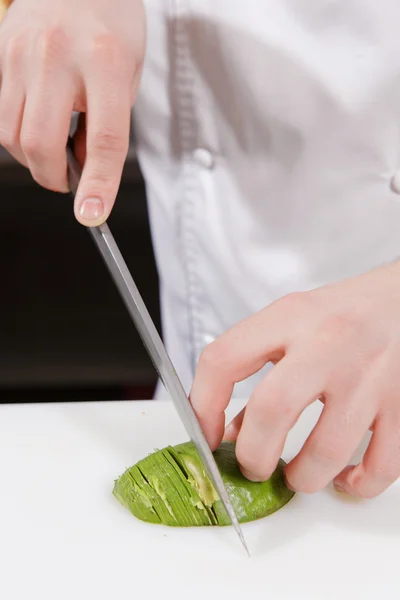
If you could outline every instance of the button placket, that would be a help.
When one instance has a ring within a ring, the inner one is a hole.
[[[201,163],[203,168],[209,168],[210,158],[206,151],[196,152],[198,129],[195,95],[196,90],[194,68],[191,59],[189,34],[190,10],[188,0],[172,0],[171,5],[171,21],[174,25],[173,33],[175,57],[174,64],[174,79],[177,110],[176,121],[179,138],[182,185],[179,214],[180,214],[181,243],[182,257],[185,274],[186,299],[189,318],[191,343],[190,356],[193,374],[197,363],[198,348],[203,345],[201,320],[200,301],[202,286],[198,278],[198,257],[197,222],[198,200],[199,191],[197,165]]]

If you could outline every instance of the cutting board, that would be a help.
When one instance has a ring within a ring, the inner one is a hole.
[[[110,402],[103,403],[0,406],[0,598],[6,600],[38,599],[43,600],[118,600],[131,598],[211,600],[218,598],[233,600],[246,598],[287,599],[376,599],[379,593],[384,599],[400,598],[400,578],[397,573],[400,542],[400,483],[396,484],[378,499],[368,501],[352,500],[329,489],[313,495],[297,494],[289,504],[275,515],[243,527],[252,557],[247,558],[231,528],[176,529],[139,522],[111,496],[114,479],[135,462],[156,448],[185,441],[187,437],[170,402]],[[289,436],[283,457],[287,460],[294,456],[318,418],[320,407],[317,403],[308,408]],[[238,412],[244,402],[236,402],[230,407],[228,419]]]

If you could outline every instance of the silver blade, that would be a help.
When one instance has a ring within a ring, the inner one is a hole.
[[[163,384],[168,392],[183,423],[202,460],[207,473],[215,488],[248,555],[249,553],[244,537],[227,491],[214,458],[194,411],[154,324],[107,224],[101,226],[88,228],[113,278]],[[80,180],[81,170],[70,148],[66,148],[69,168],[69,183],[71,191],[75,195]]]

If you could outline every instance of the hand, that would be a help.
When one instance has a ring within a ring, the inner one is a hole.
[[[191,394],[191,400],[212,449],[217,448],[224,434],[224,411],[230,400],[234,384],[257,372],[269,361],[276,363],[253,393],[245,409],[227,429],[226,438],[237,439],[237,458],[248,479],[261,480],[268,478],[274,470],[283,449],[286,437],[305,407],[319,398],[325,403],[320,419],[299,453],[287,466],[286,475],[289,486],[295,490],[308,493],[320,490],[333,479],[337,489],[362,497],[372,497],[382,492],[400,476],[400,263],[395,263],[358,277],[311,291],[287,296],[235,326],[206,348],[200,358]],[[347,468],[349,460],[369,428],[374,432],[361,464]]]
[[[142,0],[19,0],[12,4],[0,26],[0,142],[16,159],[29,168],[34,179],[44,187],[62,192],[68,192],[66,154],[66,147],[73,110],[86,114],[86,119],[81,119],[76,142],[76,152],[80,160],[85,162],[80,186],[76,197],[75,214],[79,221],[87,225],[98,225],[108,217],[114,203],[129,145],[130,116],[139,83],[144,55],[145,37],[145,20]]]

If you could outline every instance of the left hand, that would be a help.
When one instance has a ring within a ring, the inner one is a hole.
[[[338,490],[366,498],[373,497],[382,492],[400,476],[400,261],[357,277],[311,291],[288,295],[233,327],[205,349],[200,358],[190,397],[212,450],[218,447],[224,435],[225,410],[230,400],[234,384],[257,372],[269,361],[275,364],[254,391],[246,407],[228,427],[225,437],[237,440],[237,457],[245,476],[253,480],[265,480],[271,475],[282,452],[287,434],[307,406],[318,398],[324,402],[324,408],[318,422],[298,454],[286,467],[287,484],[295,490],[310,493],[322,489],[333,479]],[[373,433],[368,449],[359,465],[348,467],[348,462],[369,428]]]

